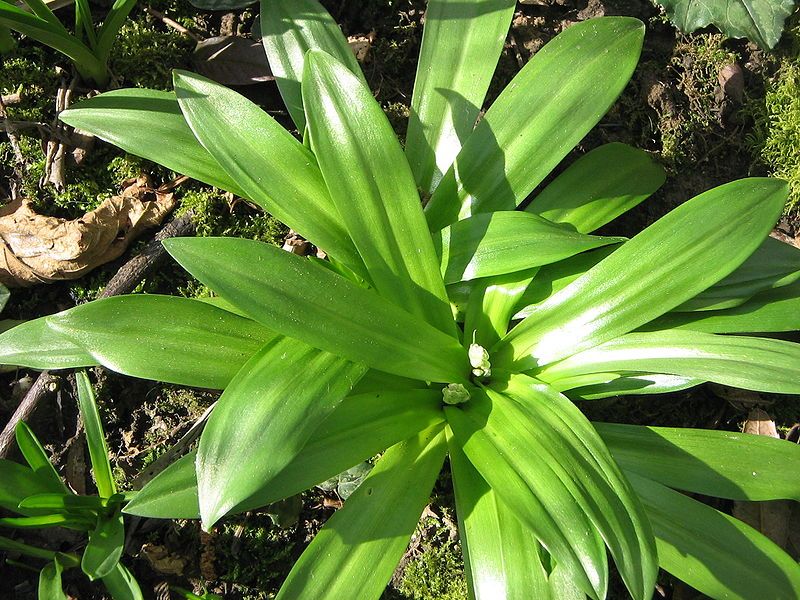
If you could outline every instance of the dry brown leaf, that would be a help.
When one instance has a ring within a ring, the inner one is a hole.
[[[261,42],[232,35],[208,38],[198,43],[192,57],[193,64],[197,72],[219,83],[226,85],[249,85],[274,80]]]
[[[0,282],[10,287],[24,287],[36,284],[77,278],[95,268],[119,257],[142,230],[159,224],[176,204],[173,194],[153,191],[143,177],[128,184],[121,195],[106,200],[96,209],[73,221],[37,214],[26,200],[13,201],[0,209]]]
[[[793,510],[793,502],[786,500],[775,500],[771,501],[751,502],[734,501],[733,516],[761,532],[782,548],[786,549],[789,536],[790,523]],[[774,422],[766,411],[759,408],[752,408],[743,427],[744,433],[780,438]]]
[[[152,568],[160,573],[167,575],[183,575],[185,569],[189,561],[186,557],[171,552],[164,546],[152,544],[144,544],[140,550],[150,564]]]

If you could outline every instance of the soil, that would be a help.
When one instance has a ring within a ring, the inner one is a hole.
[[[633,79],[609,113],[553,174],[582,154],[606,142],[619,141],[650,151],[668,169],[668,183],[644,204],[602,229],[602,235],[633,235],[682,202],[714,186],[749,175],[767,174],[768,166],[759,163],[747,138],[753,133],[753,116],[763,104],[766,84],[788,52],[788,42],[769,55],[744,40],[726,40],[711,30],[692,35],[679,35],[652,4],[643,0],[534,0],[519,6],[487,100],[487,105],[545,42],[574,22],[605,15],[633,15],[648,24],[644,50]],[[271,598],[311,537],[342,502],[336,490],[314,489],[302,495],[301,502],[238,516],[204,535],[195,522],[128,519],[125,562],[138,577],[147,598],[169,598],[169,585],[219,593],[230,599]],[[214,400],[217,394],[122,377],[96,368],[102,414],[119,482],[130,487],[138,473],[175,443]],[[400,136],[405,130],[421,36],[425,3],[420,0],[323,1],[347,35],[370,40],[362,62],[367,79]],[[613,399],[582,403],[581,407],[592,420],[739,430],[754,402],[767,410],[783,432],[800,420],[800,398],[754,395],[743,403],[717,387],[701,386],[688,391],[655,397]],[[465,598],[450,481],[444,474],[411,545],[384,598]],[[134,11],[123,51],[112,62],[118,86],[138,85],[168,89],[170,67],[191,68],[193,41],[146,12],[144,2]],[[49,214],[76,217],[99,197],[112,194],[126,172],[144,169],[156,185],[171,179],[170,173],[98,143],[86,165],[68,167],[68,195],[27,180],[21,185]],[[30,423],[75,487],[93,491],[69,380],[65,379],[59,392],[40,406]],[[244,235],[280,243],[287,231],[243,202],[236,203],[204,187],[190,183],[177,192],[186,207],[198,208],[198,233]],[[136,245],[126,255],[77,282],[15,290],[4,314],[9,319],[28,319],[63,310],[94,297],[123,261],[137,251]],[[230,13],[196,11],[187,5],[161,0],[150,4],[203,38],[233,32],[249,37],[256,11],[253,7]],[[52,98],[62,76],[48,69],[32,95],[8,110],[11,119],[51,123],[54,117]],[[204,292],[175,266],[167,266],[141,284],[139,291],[195,295]],[[36,575],[12,566],[0,566],[0,598],[35,598]],[[5,373],[0,380],[0,423],[5,423],[34,373],[21,370]],[[273,82],[237,87],[289,126],[289,121]],[[66,551],[77,547],[81,540],[69,533],[25,533],[25,540]],[[26,170],[41,169],[39,144],[47,127],[23,131]],[[69,66],[55,54],[24,42],[16,54],[41,65]],[[67,572],[66,591],[80,600],[103,598],[101,589]],[[4,95],[27,83],[8,58],[0,70],[0,86]],[[0,194],[16,176],[14,159],[7,146],[0,145]],[[665,598],[686,598],[688,592],[664,573],[660,581]],[[780,225],[792,237],[800,230],[798,213],[788,213]],[[106,189],[77,187],[79,183],[100,177]],[[610,598],[627,598],[619,581],[614,583]],[[111,159],[118,160],[116,171],[105,168]]]

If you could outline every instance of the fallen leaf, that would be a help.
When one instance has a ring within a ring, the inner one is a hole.
[[[128,184],[121,195],[106,200],[96,209],[75,220],[69,220],[37,214],[26,199],[13,201],[0,209],[0,283],[10,287],[22,287],[61,280],[75,279],[95,268],[119,257],[142,230],[159,224],[176,204],[173,194],[150,189],[144,177]]]
[[[237,36],[222,36],[209,38],[198,43],[193,54],[192,61],[196,71],[202,75],[224,85],[249,85],[274,80],[261,42]]]
[[[359,63],[363,63],[368,62],[369,54],[375,36],[373,32],[368,35],[349,36],[347,39],[349,45]]]
[[[170,553],[166,547],[153,544],[144,544],[140,550],[150,564],[152,568],[160,573],[167,575],[182,575],[188,563],[188,559],[178,554]]]
[[[774,500],[770,501],[752,502],[734,501],[733,516],[754,528],[769,538],[782,548],[786,550],[789,534],[789,528],[794,502],[786,500]],[[744,433],[780,438],[774,422],[767,412],[759,408],[752,408],[743,427]]]

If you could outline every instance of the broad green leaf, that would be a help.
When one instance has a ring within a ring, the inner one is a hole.
[[[538,440],[555,461],[560,461],[567,470],[567,474],[577,485],[580,495],[575,497],[579,503],[586,501],[587,513],[605,541],[623,579],[634,598],[649,598],[654,588],[658,567],[655,545],[651,528],[643,509],[631,487],[602,440],[591,424],[571,401],[535,379],[518,374],[498,388],[521,406],[520,418],[528,418],[536,431]]]
[[[20,421],[15,428],[15,437],[20,451],[32,470],[36,473],[38,477],[46,479],[50,481],[54,488],[60,487],[62,492],[67,493],[68,489],[62,480],[49,458],[46,452],[36,436],[30,428],[24,421]]]
[[[39,515],[41,511],[18,508],[20,503],[26,498],[37,494],[54,493],[63,493],[63,485],[59,480],[58,484],[49,476],[43,476],[24,466],[8,460],[0,459],[0,508],[26,515]]]
[[[489,485],[474,468],[457,444],[452,439],[448,439],[449,453],[456,503],[462,552],[464,556],[465,570],[471,591],[471,596],[476,600],[526,600],[532,598],[545,600],[549,597],[547,574],[539,554],[539,542],[535,536],[498,497]]]
[[[363,275],[362,261],[341,222],[341,217],[329,195],[313,154],[262,109],[243,96],[219,84],[195,74],[183,71],[173,71],[173,79],[179,106],[192,132],[219,164],[253,201],[297,232]]]
[[[768,538],[740,521],[659,484],[629,473],[629,478],[644,505],[656,535],[660,567],[712,598],[748,600],[756,598],[796,598],[800,593],[800,566]]]
[[[662,186],[666,178],[663,168],[647,153],[624,144],[615,142],[598,147],[579,158],[540,192],[526,209],[553,222],[570,224],[580,233],[590,233],[639,204]]]
[[[94,366],[100,363],[90,353],[62,334],[50,327],[50,317],[43,317],[16,325],[0,334],[0,363],[27,367],[35,369],[59,369]]]
[[[555,456],[540,441],[541,429],[519,403],[500,394],[473,389],[471,399],[458,407],[445,407],[444,412],[455,439],[478,472],[494,490],[498,497],[537,538],[556,560],[566,568],[575,582],[595,599],[605,598],[608,572],[605,547],[592,522],[577,499],[579,482],[574,480],[568,466],[562,464],[564,458]]]
[[[89,534],[89,541],[83,553],[81,564],[82,571],[92,580],[109,576],[113,572],[121,557],[125,541],[125,534],[122,513],[117,510],[115,514],[98,519],[97,525]]]
[[[45,565],[40,572],[38,587],[38,600],[68,600],[68,596],[64,592],[62,586],[62,574],[63,568],[58,559],[54,559],[53,561]]]
[[[625,238],[593,236],[578,233],[565,226],[555,224],[535,214],[513,211],[500,211],[492,213],[479,214],[457,222],[434,235],[434,242],[441,259],[441,271],[446,284],[460,281],[511,273],[555,262],[598,247],[621,242]]]
[[[101,511],[104,507],[103,499],[97,496],[79,496],[71,493],[52,493],[38,494],[27,497],[19,503],[20,508],[47,509],[51,511],[56,510],[68,512],[71,511]]]
[[[317,429],[301,452],[266,486],[259,490],[232,510],[231,514],[258,508],[296,494],[332,477],[427,428],[442,422],[441,393],[437,390],[406,390],[399,392],[381,392],[347,397]],[[199,518],[195,461],[196,453],[192,452],[166,469],[145,486],[124,509],[126,513],[155,518]]]
[[[741,305],[756,294],[770,289],[786,286],[800,280],[800,249],[768,236],[761,245],[743,264],[728,276],[673,310],[677,312],[723,309]]]
[[[444,173],[448,170],[463,144],[473,129],[506,38],[516,3],[512,0],[430,0],[427,7],[405,147],[405,152],[418,186],[427,193],[433,192]]]
[[[593,423],[616,460],[622,468],[671,487],[705,495],[731,499],[756,501],[778,499],[800,500],[800,447],[796,444],[775,438],[734,432],[679,428],[648,427],[603,423]]]
[[[94,301],[54,315],[29,322],[0,335],[0,362],[40,368],[86,367],[100,364],[114,371],[132,376],[204,388],[223,389],[248,358],[276,335],[258,323],[196,300],[158,295],[128,295]],[[55,346],[54,359],[47,358]]]
[[[267,344],[249,360],[220,397],[201,435],[197,459],[197,470],[201,513],[204,528],[208,528],[237,505],[264,487],[301,452],[315,430],[334,410],[366,370],[363,366],[288,338],[279,338]]]
[[[515,308],[530,283],[538,271],[537,267],[525,271],[478,279],[470,294],[464,319],[465,338],[468,342],[472,334],[474,342],[486,348],[492,348],[506,333]]]
[[[340,214],[346,216],[345,225],[363,260],[370,278],[379,294],[449,334],[456,335],[455,326],[446,300],[446,294],[439,270],[439,264],[427,226],[412,173],[395,134],[384,112],[367,86],[343,65],[324,52],[311,50],[307,55],[302,87],[310,140],[332,199]]]
[[[331,600],[352,597],[354,593],[362,600],[379,599],[403,554],[423,510],[429,500],[431,490],[441,468],[446,451],[445,438],[441,426],[437,426],[391,448],[380,458],[367,478],[348,499],[344,506],[329,519],[295,564],[277,596],[277,600],[312,598],[316,600]]]
[[[720,186],[698,196],[678,207],[631,239],[586,273],[539,305],[533,313],[509,333],[497,347],[497,366],[513,365],[517,371],[545,365],[600,344],[630,331],[674,308],[732,272],[761,244],[780,215],[787,196],[786,182],[762,178],[749,178]]]
[[[302,133],[306,125],[301,86],[306,54],[311,49],[322,50],[333,56],[364,82],[363,73],[347,41],[335,21],[321,4],[315,0],[262,0],[260,17],[262,41],[273,74],[284,102],[298,130]]]
[[[468,370],[466,353],[456,340],[385,300],[372,291],[364,289],[320,266],[267,244],[249,240],[230,238],[173,238],[163,242],[169,253],[194,276],[256,320],[288,336],[356,362],[362,362],[373,368],[410,378],[448,383],[464,381]]]
[[[796,0],[654,0],[658,5],[662,6],[673,24],[684,33],[689,33],[713,24],[729,37],[738,38],[745,37],[754,42],[763,50],[772,49],[780,40],[785,20],[793,11]]]
[[[117,492],[108,455],[109,454],[93,388],[87,375],[83,370],[75,373],[77,385],[78,404],[86,435],[86,439],[92,467],[92,472],[101,498],[109,498]]]
[[[177,172],[243,197],[247,196],[195,137],[184,118],[174,93],[147,89],[122,89],[110,91],[77,103],[59,114],[59,119],[69,125],[92,134],[133,154],[153,161]]]
[[[670,312],[643,326],[641,330],[655,330],[672,329],[691,330],[712,333],[786,332],[800,330],[800,281],[787,286],[769,290],[755,295],[744,303],[729,309],[709,311],[701,311],[684,313]]]
[[[559,565],[555,565],[548,579],[551,598],[559,600],[586,600],[586,595],[569,576],[567,569]]]
[[[602,247],[592,251],[584,252],[563,260],[542,267],[539,271],[518,302],[514,319],[523,319],[531,314],[537,305],[565,287],[619,248],[618,245]]]
[[[594,400],[617,396],[654,394],[667,393],[679,391],[702,384],[706,380],[658,373],[612,373],[607,375],[607,381],[582,384],[572,387],[574,380],[560,380],[553,386],[557,388],[563,387],[566,382],[570,384],[564,394],[575,400]]]
[[[549,365],[536,373],[536,377],[548,382],[556,382],[560,379],[593,373],[634,371],[670,374],[715,382],[734,387],[766,392],[792,394],[800,393],[800,344],[780,340],[740,336],[727,336],[697,332],[668,330],[627,334]]]
[[[144,597],[136,580],[130,572],[125,566],[118,562],[112,571],[107,575],[102,578],[102,582],[111,596],[112,600],[144,600]]]
[[[536,53],[488,110],[441,181],[426,208],[430,230],[436,231],[457,220],[479,213],[513,209],[532,191],[603,116],[626,85],[638,61],[645,28],[636,18],[608,17],[589,20],[569,27]]]

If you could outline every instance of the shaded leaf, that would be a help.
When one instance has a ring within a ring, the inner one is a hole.
[[[38,587],[38,600],[68,600],[68,596],[64,593],[62,585],[62,576],[63,567],[57,558],[45,565],[40,572]]]
[[[110,594],[113,600],[145,600],[137,581],[125,566],[118,562],[112,571],[107,575],[102,578],[102,582]]]
[[[681,428],[646,427],[605,423],[593,423],[596,429],[611,451],[615,459],[626,472],[633,472],[668,486],[710,496],[739,500],[800,499],[800,447],[782,440],[772,439],[734,432]]]
[[[19,448],[26,461],[39,478],[46,478],[52,485],[54,489],[60,487],[62,492],[67,493],[68,489],[57,472],[45,450],[31,429],[24,421],[20,421],[15,428],[15,437]]]
[[[224,85],[248,85],[273,80],[262,45],[258,42],[238,36],[231,35],[207,38],[197,43],[192,56],[192,64],[197,73]]]
[[[731,598],[745,600],[756,598],[794,598],[800,594],[800,566],[769,539],[736,519],[659,484],[630,473],[629,478],[644,505],[656,535],[660,565],[664,569],[703,593],[714,598]]]
[[[81,567],[84,573],[92,580],[105,577],[112,574],[121,556],[125,541],[125,536],[122,512],[117,511],[114,515],[99,518],[95,529],[89,532],[89,541],[82,556]]]
[[[664,170],[648,153],[623,144],[614,142],[599,147],[580,157],[541,191],[526,209],[554,222],[569,224],[582,233],[592,232],[640,203],[662,186],[666,178]]]

